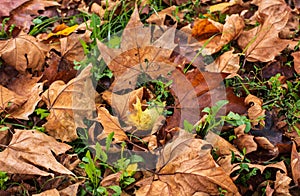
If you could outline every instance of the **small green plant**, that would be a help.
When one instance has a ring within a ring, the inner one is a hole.
[[[232,85],[236,91],[244,90],[248,94],[253,94],[263,99],[263,103],[262,108],[270,111],[276,109],[278,117],[285,116],[285,120],[289,126],[289,128],[294,128],[300,135],[300,130],[297,130],[295,124],[300,122],[298,117],[300,114],[300,95],[299,93],[300,81],[297,79],[293,81],[286,81],[286,84],[282,84],[281,78],[281,74],[277,74],[266,81],[262,81],[255,76],[253,80],[248,79],[250,78],[245,77],[244,81],[241,81],[241,79],[237,78],[232,82],[228,85]]]
[[[207,107],[201,111],[206,113],[206,117],[205,117],[199,121],[194,125],[190,124],[188,121],[184,120],[184,129],[188,131],[189,132],[193,132],[191,131],[196,130],[196,133],[204,137],[208,132],[217,128],[224,125],[225,122],[230,124],[233,126],[237,126],[245,124],[246,126],[245,131],[246,133],[250,131],[251,127],[251,122],[246,116],[242,116],[236,113],[230,112],[225,116],[217,116],[217,115],[222,107],[226,105],[229,102],[226,100],[220,100],[213,106],[211,108]]]
[[[221,187],[218,188],[219,196],[225,196],[226,195],[228,191],[224,189]]]
[[[112,141],[114,133],[112,132],[106,139],[105,151],[103,148],[99,143],[96,143],[95,148],[95,154],[94,159],[91,154],[88,150],[86,154],[82,159],[83,163],[80,165],[85,171],[88,177],[88,181],[86,183],[86,190],[94,195],[108,195],[108,190],[106,189],[110,189],[116,192],[112,195],[121,195],[121,189],[131,184],[136,180],[132,177],[135,173],[137,168],[137,163],[144,161],[140,156],[134,155],[129,158],[124,157],[124,151],[126,144],[124,143],[121,144],[121,153],[120,158],[116,162],[111,165],[108,162],[108,155],[106,151],[109,151]],[[100,185],[101,180],[103,179],[102,174],[102,170],[108,169],[115,173],[120,172],[121,174],[119,182],[120,186],[115,186],[117,185],[112,186],[104,187]]]
[[[49,112],[47,109],[37,108],[35,111],[35,112],[39,117],[40,115],[40,119],[43,119],[49,116],[50,113]]]
[[[2,20],[2,27],[0,33],[0,40],[3,39],[7,39],[11,37],[12,36],[12,32],[15,27],[15,26],[13,23],[8,29],[8,33],[5,29],[6,22],[7,23],[10,19],[10,18],[6,18]]]
[[[4,172],[0,171],[0,190],[5,190],[6,188],[6,183],[9,179],[9,177],[8,177],[6,172]]]
[[[235,182],[241,184],[246,187],[248,187],[248,185],[247,183],[250,178],[257,175],[258,168],[250,168],[248,164],[250,163],[250,160],[246,158],[246,148],[244,148],[241,156],[236,156],[234,152],[230,152],[232,153],[231,161],[232,165],[234,163],[239,163],[240,169],[236,171],[231,175],[236,176],[238,175],[238,177]]]

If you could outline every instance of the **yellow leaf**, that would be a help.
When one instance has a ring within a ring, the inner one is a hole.
[[[62,35],[63,36],[67,36],[73,32],[75,31],[78,26],[79,25],[73,25],[75,26],[68,27],[62,30],[55,33],[50,33],[48,34],[48,38],[52,37],[53,36],[58,36]]]
[[[209,10],[212,14],[212,12],[221,11],[230,6],[235,4],[235,2],[223,2],[225,3],[221,3],[214,5],[210,6]]]
[[[138,164],[136,163],[132,163],[134,164],[129,164],[126,169],[126,173],[127,172],[129,176],[133,176],[137,170]]]
[[[137,104],[133,104],[134,106],[134,110],[130,115],[129,113],[127,123],[130,125],[134,126],[139,130],[149,130],[153,128],[153,126],[157,119],[162,113],[164,109],[165,103],[158,103],[158,105],[154,107],[148,108],[147,109],[143,111],[142,109],[142,105],[139,98],[137,96],[136,103]]]

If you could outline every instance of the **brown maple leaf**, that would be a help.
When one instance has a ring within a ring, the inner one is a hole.
[[[98,42],[98,47],[104,60],[109,68],[113,72],[115,79],[113,86],[115,92],[124,89],[134,89],[136,86],[138,76],[145,73],[153,79],[155,79],[160,76],[166,77],[175,67],[168,59],[176,46],[174,42],[175,32],[175,28],[171,28],[167,30],[157,39],[153,41],[152,38],[151,28],[145,26],[141,23],[137,7],[131,16],[130,20],[122,33],[121,41],[119,50],[110,48],[101,42]]]
[[[53,154],[58,155],[64,153],[71,148],[71,146],[57,141],[52,137],[49,136],[44,133],[34,130],[15,130],[12,139],[7,147],[0,154],[0,170],[10,173],[17,174],[28,174],[45,176],[54,175],[51,171],[57,172],[61,174],[74,174],[66,168],[56,160]]]
[[[209,194],[211,195],[218,194],[218,187],[221,187],[226,190],[228,194],[239,195],[237,188],[231,179],[220,166],[217,165],[213,159],[210,153],[211,148],[210,144],[203,140],[193,138],[193,136],[185,131],[181,130],[178,137],[164,147],[158,159],[156,172],[157,180],[150,181],[150,184],[144,184],[136,193],[136,195],[183,195],[204,194]]]
[[[76,128],[79,127],[85,127],[82,119],[87,118],[92,119],[92,113],[95,109],[95,92],[90,78],[91,74],[91,70],[92,66],[88,66],[75,78],[71,80],[66,84],[62,81],[55,81],[42,95],[42,100],[46,103],[49,110],[50,114],[47,118],[47,122],[44,126],[49,134],[57,139],[64,141],[72,141],[78,138]]]
[[[37,41],[35,37],[28,35],[23,32],[21,32],[17,37],[9,39],[10,40],[0,41],[0,57],[9,65],[14,67],[20,72],[25,72],[26,69],[31,69],[34,71],[40,71],[43,67],[45,60],[46,54],[49,50],[48,46],[42,43]]]

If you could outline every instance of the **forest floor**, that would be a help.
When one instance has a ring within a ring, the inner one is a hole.
[[[223,195],[300,195],[300,85],[299,16],[300,4],[298,0],[233,0],[229,2],[220,0],[143,0],[139,1],[121,0],[94,1],[88,0],[16,0],[0,2],[0,195],[69,195]]]

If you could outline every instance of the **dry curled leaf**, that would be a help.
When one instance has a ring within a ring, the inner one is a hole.
[[[0,170],[10,173],[17,174],[28,174],[46,176],[54,176],[53,171],[62,174],[72,174],[72,172],[65,168],[62,164],[58,163],[53,154],[58,155],[64,153],[71,148],[71,146],[57,141],[52,137],[49,136],[44,133],[34,130],[15,130],[12,139],[9,144],[0,154]]]
[[[13,24],[23,29],[26,33],[30,31],[30,26],[33,25],[32,21],[34,17],[39,16],[41,12],[42,11],[43,11],[48,7],[54,6],[58,6],[60,5],[59,3],[55,1],[41,0],[29,0],[10,12],[10,16],[9,25]]]
[[[264,125],[265,124],[263,118],[265,115],[265,111],[266,110],[262,109],[262,100],[257,97],[253,95],[249,94],[245,99],[245,103],[246,105],[250,105],[250,108],[248,110],[248,116],[251,121],[252,125],[254,126],[259,124],[260,123]]]
[[[48,51],[48,46],[42,43],[37,41],[35,37],[26,34],[21,32],[17,37],[9,39],[10,40],[0,41],[0,57],[9,65],[15,67],[15,69],[21,72],[25,72],[26,69],[31,69],[34,71],[41,71],[45,61],[46,54]]]
[[[8,88],[16,93],[26,99],[26,100],[21,106],[10,112],[11,117],[19,119],[29,120],[28,116],[32,114],[34,111],[36,106],[41,99],[40,94],[42,93],[43,89],[43,83],[38,83],[41,77],[33,77],[30,75],[24,76],[26,75],[21,75],[16,79],[8,85]]]
[[[174,6],[171,6],[157,13],[152,14],[146,21],[149,23],[154,24],[161,26],[165,24],[164,23],[166,19],[167,15],[169,17],[174,21],[176,21],[176,19],[173,15],[174,11],[176,10],[176,6],[172,5]]]
[[[102,138],[106,138],[110,133],[114,132],[114,136],[113,137],[115,140],[115,142],[121,142],[127,140],[128,140],[127,136],[121,126],[119,122],[117,117],[111,115],[105,107],[98,107],[97,109],[98,117],[98,121],[102,124],[103,128],[104,128],[102,133],[96,137],[98,138],[96,139],[101,140]]]
[[[274,187],[275,193],[275,195],[282,196],[291,196],[290,192],[289,194],[289,190],[290,186],[289,185],[292,180],[293,179],[289,178],[286,174],[283,174],[279,171],[277,171],[276,175],[276,179]]]
[[[151,184],[147,184],[141,187],[135,194],[139,196],[144,195],[190,195],[204,193],[212,195],[218,194],[218,188],[221,187],[226,190],[228,194],[239,195],[238,190],[228,175],[224,171],[224,170],[215,163],[210,153],[211,145],[203,140],[192,138],[194,136],[181,129],[179,136],[170,143],[167,144],[163,149],[157,163],[157,173],[158,179],[151,182]]]
[[[237,139],[234,140],[234,142],[237,146],[240,151],[243,151],[245,147],[246,151],[246,154],[248,154],[252,152],[257,150],[257,144],[254,140],[254,136],[244,133],[246,126],[245,124],[244,124],[234,129],[235,134],[237,138]]]
[[[90,71],[92,67],[88,66],[75,78],[70,81],[66,84],[62,81],[55,81],[42,95],[42,99],[47,105],[50,114],[47,118],[47,122],[44,126],[49,134],[57,139],[64,141],[72,141],[78,138],[76,128],[79,127],[86,127],[83,123],[83,119],[86,118],[92,119],[92,113],[95,109],[95,91],[90,77],[91,73]]]
[[[0,112],[2,112],[7,111],[9,114],[9,111],[12,111],[22,106],[22,104],[26,102],[26,98],[2,86],[0,86]]]
[[[232,48],[231,50],[224,53],[220,56],[212,63],[209,65],[208,65],[205,67],[206,71],[213,72],[232,73],[237,73],[240,67],[239,63],[240,59],[239,55],[233,53],[234,49]]]
[[[291,167],[293,180],[296,185],[299,185],[300,181],[300,155],[297,150],[296,145],[297,144],[293,143],[291,154]]]

